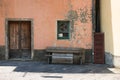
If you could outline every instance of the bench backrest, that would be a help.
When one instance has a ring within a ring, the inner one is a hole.
[[[66,47],[47,47],[46,50],[46,52],[62,52],[75,53],[79,53],[84,52],[84,49],[82,48],[78,48]]]

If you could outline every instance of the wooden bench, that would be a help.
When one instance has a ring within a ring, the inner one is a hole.
[[[64,47],[47,47],[46,50],[46,54],[47,52],[46,56],[48,57],[48,63],[52,63],[52,58],[54,55],[53,54],[72,54],[73,55],[72,62],[74,64],[84,64],[85,62],[85,50],[82,48],[78,48]],[[60,55],[58,55],[58,56],[59,56]]]

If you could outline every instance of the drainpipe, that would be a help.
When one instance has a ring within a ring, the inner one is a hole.
[[[95,19],[96,21],[95,32],[101,32],[101,30],[100,25],[101,27],[100,22],[100,0],[95,0],[95,15],[96,15]]]
[[[97,64],[104,64],[105,62],[105,57],[104,44],[104,33],[101,32],[101,28],[100,19],[100,0],[95,0],[95,27],[94,40],[94,50],[93,48],[94,52],[94,63]]]

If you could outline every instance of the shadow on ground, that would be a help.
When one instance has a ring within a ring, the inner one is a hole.
[[[64,64],[66,65],[62,64],[50,64],[38,62],[28,61],[0,61],[0,66],[12,66],[16,67],[14,70],[14,72],[33,72],[48,73],[71,73],[69,74],[74,73],[114,73],[111,71],[107,69],[112,67],[111,66],[104,64],[92,64],[76,65],[72,65]]]

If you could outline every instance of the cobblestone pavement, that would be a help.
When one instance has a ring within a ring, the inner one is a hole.
[[[114,68],[110,66],[106,65],[96,64],[90,64],[78,65],[58,64],[50,64],[37,62],[29,61],[0,61],[0,80],[120,80],[120,69]]]

